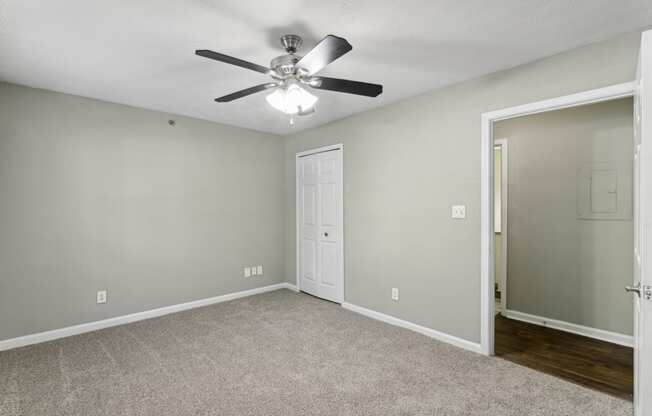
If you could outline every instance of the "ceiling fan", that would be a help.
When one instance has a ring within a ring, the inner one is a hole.
[[[216,102],[229,102],[264,90],[275,89],[266,98],[267,102],[276,109],[290,115],[306,115],[315,111],[315,104],[318,99],[301,86],[307,86],[312,88],[352,94],[370,97],[375,97],[381,94],[383,89],[382,85],[320,76],[315,75],[326,67],[326,66],[351,50],[352,46],[346,39],[329,34],[304,56],[300,56],[295,53],[302,43],[302,38],[297,35],[288,34],[281,37],[280,40],[287,53],[272,59],[269,68],[233,57],[209,50],[204,49],[194,51],[197,55],[254,71],[270,76],[273,81],[238,91],[215,99]]]

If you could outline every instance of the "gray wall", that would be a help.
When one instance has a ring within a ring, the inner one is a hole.
[[[633,100],[629,98],[502,121],[494,126],[494,137],[508,139],[509,171],[507,286],[507,309],[630,335],[633,331],[633,297],[623,291],[623,286],[631,284],[633,273],[633,226],[630,206],[624,206],[628,220],[580,219],[578,213],[578,176],[583,166],[608,163],[612,167],[625,166],[631,173],[633,153]],[[619,178],[619,182],[629,179],[629,184],[619,183],[619,191],[631,201],[631,178]]]
[[[345,301],[405,319],[474,342],[480,342],[480,116],[483,112],[633,80],[640,34],[636,33],[582,48],[523,66],[452,86],[288,137],[286,141],[286,274],[289,282],[295,282],[294,152],[339,142],[344,142],[345,200]],[[450,220],[450,205],[459,203],[467,204],[467,220]],[[391,287],[399,287],[401,294],[399,302],[392,302],[390,296]]]
[[[0,340],[13,337],[283,281],[295,282],[294,152],[332,143],[345,142],[345,241],[346,301],[403,318],[471,341],[479,342],[480,167],[479,122],[481,112],[633,80],[640,34],[631,34],[605,43],[593,45],[527,65],[452,86],[288,137],[284,142],[274,136],[176,116],[177,127],[167,126],[169,115],[0,83]],[[265,276],[247,280],[241,276],[243,266],[264,264]],[[450,204],[467,203],[467,220],[450,220]],[[109,289],[109,304],[95,305],[95,290]],[[390,301],[390,287],[401,288],[401,302]]]
[[[38,332],[276,283],[284,280],[284,223],[283,142],[281,137],[61,94],[0,83],[0,302],[0,340]],[[264,264],[265,276],[242,278],[243,266]],[[108,305],[95,305],[96,290],[108,288]],[[167,124],[169,117],[178,121],[174,128]]]

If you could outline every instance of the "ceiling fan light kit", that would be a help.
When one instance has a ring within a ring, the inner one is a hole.
[[[295,55],[302,42],[302,38],[297,35],[283,35],[280,40],[287,53],[272,59],[269,68],[223,54],[209,50],[195,50],[197,55],[262,73],[271,77],[273,81],[235,92],[215,99],[216,102],[229,102],[259,92],[274,88],[273,92],[267,95],[266,100],[272,107],[290,116],[312,114],[315,110],[315,105],[318,98],[301,86],[317,89],[327,90],[371,97],[376,97],[382,93],[382,85],[327,77],[314,76],[333,61],[350,51],[352,47],[346,39],[329,34],[304,56]]]
[[[296,82],[286,81],[284,85],[278,88],[266,97],[267,102],[274,108],[288,115],[305,115],[312,109],[317,102],[318,98],[299,86]]]

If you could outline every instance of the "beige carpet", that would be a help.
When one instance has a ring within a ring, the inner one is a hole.
[[[285,290],[274,292],[38,345],[0,353],[0,415],[239,415],[501,415],[555,415],[632,415],[632,404],[499,359],[485,357],[434,341],[418,334],[381,323],[345,310],[334,304]]]

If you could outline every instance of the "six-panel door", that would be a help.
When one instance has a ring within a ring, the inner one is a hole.
[[[298,160],[298,183],[299,201],[298,205],[299,243],[299,282],[300,290],[325,299],[341,303],[343,299],[342,237],[341,233],[342,227],[341,209],[342,205],[342,166],[341,149],[301,156]]]

